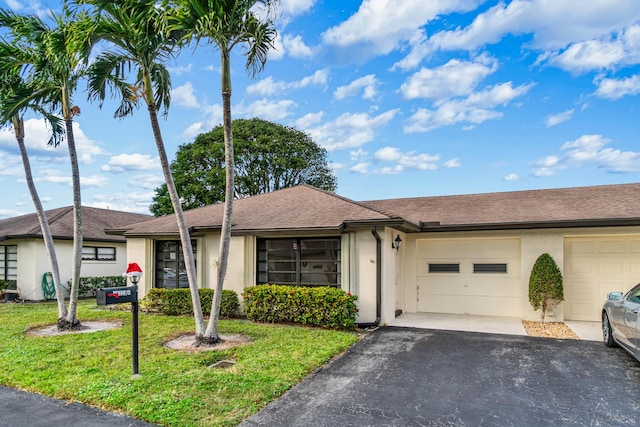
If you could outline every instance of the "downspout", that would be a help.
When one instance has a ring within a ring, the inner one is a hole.
[[[363,328],[373,328],[378,327],[381,319],[381,304],[382,282],[382,240],[380,236],[377,232],[376,227],[372,227],[371,231],[376,240],[376,318],[374,322],[370,323],[358,323],[358,327]]]

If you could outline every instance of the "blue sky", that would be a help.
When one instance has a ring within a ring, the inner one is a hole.
[[[516,0],[508,2],[472,0],[282,0],[277,21],[277,50],[272,51],[264,71],[254,80],[246,75],[241,47],[232,58],[232,114],[235,119],[257,117],[301,129],[326,149],[338,179],[338,194],[356,200],[495,192],[636,182],[640,182],[640,3],[636,0]],[[83,85],[73,99],[82,112],[74,124],[81,163],[83,205],[146,213],[155,190],[163,181],[146,109],[120,121],[112,118],[115,105],[107,103],[101,109],[87,102]],[[184,50],[169,66],[172,73],[172,103],[168,118],[161,125],[169,158],[173,159],[178,146],[221,123],[220,68],[219,54],[207,46]],[[72,204],[67,148],[47,149],[47,130],[40,119],[31,116],[26,123],[26,140],[38,189],[47,209]],[[0,218],[33,211],[13,133],[0,131],[0,183],[3,193]],[[60,10],[60,1],[2,0],[1,5],[19,12],[45,14],[48,9]]]

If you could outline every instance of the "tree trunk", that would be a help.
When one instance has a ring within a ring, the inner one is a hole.
[[[64,119],[65,123],[67,140],[71,164],[72,177],[73,197],[74,227],[73,247],[72,270],[72,282],[69,299],[69,306],[66,318],[58,323],[59,329],[77,329],[81,326],[77,316],[77,308],[79,292],[79,283],[81,270],[83,239],[83,229],[80,178],[77,154],[72,126],[73,124],[73,115]]]
[[[24,123],[22,117],[14,116],[12,119],[16,135],[16,139],[19,147],[25,172],[26,183],[32,199],[40,226],[53,278],[58,308],[58,320],[63,319],[67,316],[67,309],[65,303],[61,285],[57,258],[53,241],[48,221],[34,183],[29,159],[24,142]]]
[[[223,126],[224,130],[225,160],[225,203],[220,242],[217,281],[209,321],[203,342],[208,344],[219,342],[218,324],[222,293],[228,262],[231,233],[233,203],[235,186],[234,181],[234,159],[231,112],[231,88],[229,51],[221,48],[222,71]]]
[[[147,72],[145,75],[145,94],[152,128],[160,160],[163,173],[176,218],[178,226],[186,270],[192,301],[196,333],[196,340],[201,340],[205,328],[205,324],[198,287],[195,263],[189,230],[184,215],[179,197],[173,180],[162,137],[153,96],[150,76]]]

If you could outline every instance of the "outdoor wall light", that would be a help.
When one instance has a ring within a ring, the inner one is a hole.
[[[392,249],[396,249],[396,251],[399,251],[400,246],[402,242],[402,240],[398,234],[394,241],[392,241]],[[395,246],[394,244],[395,241]]]

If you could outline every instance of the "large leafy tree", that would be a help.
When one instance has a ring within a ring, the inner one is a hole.
[[[84,13],[77,14],[65,6],[62,13],[52,15],[51,26],[35,15],[19,15],[4,10],[0,15],[0,23],[9,33],[10,41],[16,48],[5,51],[0,62],[0,73],[16,70],[27,76],[26,80],[39,82],[32,92],[21,98],[15,97],[8,113],[12,115],[33,104],[49,105],[53,112],[60,113],[64,122],[66,139],[71,165],[73,194],[74,228],[72,267],[72,284],[70,292],[69,307],[66,317],[58,320],[58,327],[62,329],[75,329],[81,326],[77,316],[77,308],[83,239],[83,231],[79,166],[73,130],[73,118],[81,113],[79,107],[73,104],[73,94],[79,81],[83,78],[90,49],[90,40],[83,35],[89,34],[92,23]]]
[[[309,135],[296,129],[260,119],[235,119],[232,124],[234,140],[235,187],[234,198],[247,197],[301,184],[308,184],[329,191],[336,191],[336,179],[327,163],[327,151],[315,143]],[[225,192],[225,159],[224,130],[222,126],[218,126],[211,131],[197,136],[194,142],[180,146],[171,165],[172,173],[184,209],[190,209],[224,201]],[[171,202],[165,184],[157,189],[151,211],[157,216],[173,213]]]
[[[232,130],[231,105],[232,86],[231,81],[231,53],[234,47],[242,44],[246,49],[246,69],[253,76],[260,72],[266,63],[268,51],[272,49],[276,33],[273,22],[267,13],[262,16],[253,8],[258,5],[265,6],[268,11],[278,0],[176,0],[171,2],[174,7],[167,16],[170,30],[186,33],[183,38],[187,42],[194,39],[198,42],[213,46],[219,51],[221,60],[221,83],[225,156],[225,203],[220,242],[217,280],[216,289],[212,303],[211,315],[204,335],[201,341],[206,344],[221,341],[217,331],[222,291],[228,263],[234,192],[234,152]]]
[[[95,37],[109,44],[105,50],[97,56],[89,71],[89,85],[92,96],[102,102],[110,89],[121,95],[121,104],[114,114],[118,119],[131,114],[141,103],[145,103],[149,116],[152,130],[166,184],[176,216],[192,300],[196,332],[196,337],[202,337],[205,329],[205,323],[198,292],[195,262],[190,235],[178,195],[174,184],[158,119],[158,111],[162,111],[166,117],[170,103],[170,75],[165,65],[175,52],[175,41],[168,32],[159,27],[159,18],[164,11],[157,4],[156,0],[125,0],[116,2],[100,0],[77,0],[76,3],[94,5],[96,14],[95,18],[96,24]],[[130,69],[134,70],[133,78],[127,75]]]
[[[17,69],[13,69],[0,76],[0,127],[13,127],[23,164],[27,186],[35,208],[41,231],[55,287],[58,310],[58,319],[63,319],[68,316],[61,285],[58,262],[52,235],[47,218],[34,182],[31,166],[25,143],[24,119],[21,111],[12,110],[17,100],[21,100],[37,90],[38,82],[24,82]],[[64,132],[60,119],[38,103],[24,106],[23,110],[31,110],[43,116],[52,129],[52,136],[48,144],[55,147],[60,143],[60,139]],[[11,46],[2,41],[0,45],[0,55],[19,46]]]

